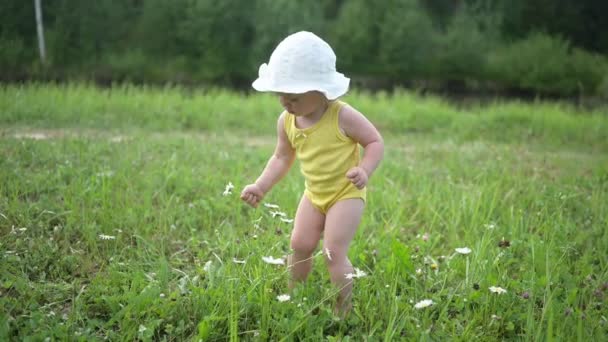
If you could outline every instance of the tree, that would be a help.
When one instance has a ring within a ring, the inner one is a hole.
[[[396,79],[402,79],[425,78],[432,74],[430,61],[435,58],[436,48],[436,32],[428,15],[420,6],[417,0],[391,0],[387,2],[386,12],[380,28],[379,38],[380,42],[379,57],[386,75]]]
[[[46,53],[44,35],[41,4],[40,5],[40,0],[35,0],[35,5],[36,19],[39,48],[40,57],[43,64],[46,64]]]

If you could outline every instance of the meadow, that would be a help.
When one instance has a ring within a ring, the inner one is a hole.
[[[504,101],[459,107],[434,97],[404,91],[371,94],[355,90],[344,99],[365,113],[383,134],[387,150],[382,164],[370,181],[366,212],[350,250],[351,262],[367,275],[354,280],[354,309],[344,321],[331,315],[336,288],[332,288],[320,250],[309,280],[295,289],[286,302],[278,299],[287,292],[288,273],[284,266],[267,263],[262,257],[282,258],[289,253],[290,224],[274,216],[270,207],[248,208],[238,197],[241,188],[258,177],[274,147],[278,103],[272,95],[237,93],[225,90],[123,85],[101,88],[85,84],[0,85],[0,340],[31,341],[96,340],[219,341],[223,340],[348,341],[452,340],[599,341],[608,339],[608,109],[585,110],[565,103]],[[264,199],[292,219],[304,186],[297,165]]]

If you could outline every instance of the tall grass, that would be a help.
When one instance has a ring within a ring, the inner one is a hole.
[[[369,275],[355,280],[353,313],[344,321],[332,317],[332,306],[335,293],[319,253],[309,281],[296,288],[288,302],[279,302],[276,296],[286,293],[287,272],[283,267],[263,263],[261,256],[281,257],[289,252],[290,225],[274,218],[266,208],[249,209],[238,198],[238,190],[257,176],[273,149],[277,107],[272,96],[245,96],[222,91],[120,87],[102,90],[86,86],[3,86],[1,96],[0,183],[0,339],[5,340],[228,340],[501,340],[605,340],[608,336],[606,301],[608,294],[608,162],[605,135],[608,118],[598,113],[584,113],[552,103],[506,103],[460,111],[438,99],[424,99],[404,92],[392,97],[354,93],[347,100],[365,113],[385,132],[387,151],[381,167],[371,180],[366,214],[349,252],[352,263]],[[265,198],[292,217],[304,183],[295,169]],[[417,311],[413,305],[426,298],[435,304]],[[222,196],[228,181],[235,185],[234,193]],[[491,285],[507,289],[503,295],[490,292]],[[466,246],[473,251],[465,256],[454,250]]]
[[[200,130],[216,132],[220,130],[235,130],[249,134],[268,134],[275,126],[280,108],[276,99],[271,95],[237,93],[216,89],[189,89],[178,86],[152,87],[123,84],[103,89],[91,85],[73,84],[58,86],[43,84],[18,85],[0,85],[0,124],[7,125],[52,128],[75,127],[79,128],[125,130],[139,129],[160,131],[179,130]],[[438,97],[422,97],[408,92],[398,91],[393,94],[382,93],[372,94],[354,91],[344,99],[363,112],[387,134],[420,133],[451,137],[460,141],[480,138],[500,142],[540,143],[560,147],[564,145],[593,148],[602,151],[608,151],[608,125],[605,119],[606,107],[589,112],[561,103],[541,102],[533,103],[511,102],[472,107],[467,109],[458,109]]]

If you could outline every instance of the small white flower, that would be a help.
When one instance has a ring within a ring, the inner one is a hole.
[[[277,300],[280,302],[290,301],[289,300],[291,299],[290,295],[286,294],[282,294],[282,295],[277,296]]]
[[[139,327],[138,332],[141,333],[145,332],[148,329],[145,326],[140,324]]]
[[[290,219],[282,217],[279,219],[283,222],[288,223],[293,223],[294,220],[292,219]]]
[[[500,320],[501,318],[501,317],[495,314],[492,314],[491,317],[493,320]]]
[[[117,237],[114,236],[102,234],[99,234],[99,238],[102,240],[113,240]]]
[[[286,213],[279,211],[270,211],[270,213],[274,219],[276,216],[285,217],[288,215]]]
[[[160,293],[160,298],[165,298],[165,294],[164,293]]]
[[[417,270],[415,271],[417,275],[421,275],[422,273],[422,269],[418,268],[419,269],[415,269]]]
[[[435,304],[432,300],[428,299],[426,299],[419,302],[414,305],[414,308],[419,309],[425,308],[430,306],[434,304]]]
[[[487,229],[491,230],[495,228],[497,226],[493,223],[488,223],[490,224],[486,224],[485,227]]]
[[[424,241],[428,241],[429,237],[429,234],[428,233],[424,233],[423,237],[422,235],[422,240]]]
[[[275,209],[279,209],[279,206],[275,204],[269,203],[264,203],[264,205],[266,208]]]
[[[114,171],[103,171],[105,172],[100,172],[95,175],[98,177],[102,177],[100,178],[107,177],[113,177],[114,173]]]
[[[244,260],[239,260],[235,258],[232,259],[233,263],[241,264],[245,264],[247,262]]]
[[[358,278],[365,277],[367,274],[363,271],[357,268],[354,268],[355,273],[354,274],[352,273],[345,274],[345,278],[348,279]]]
[[[324,249],[325,254],[329,261],[330,260],[331,262],[332,258],[331,253],[329,249],[327,248]]]
[[[234,189],[234,185],[230,182],[226,185],[224,192],[223,191],[223,196],[227,196],[231,194],[232,194],[232,190]]]
[[[465,248],[455,248],[455,251],[460,254],[466,255],[471,253],[471,249],[467,247],[463,247]]]
[[[262,256],[263,261],[269,264],[280,265],[284,265],[285,263],[284,259],[280,258],[278,258],[276,259],[271,256],[266,257],[265,255],[263,258]]]
[[[507,290],[500,287],[491,286],[490,288],[489,286],[489,290],[494,293],[501,294],[506,293],[507,291]]]

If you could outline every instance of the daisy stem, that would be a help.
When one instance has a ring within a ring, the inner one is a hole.
[[[466,259],[466,263],[465,280],[465,286],[468,287],[469,271],[469,258],[467,255]]]

